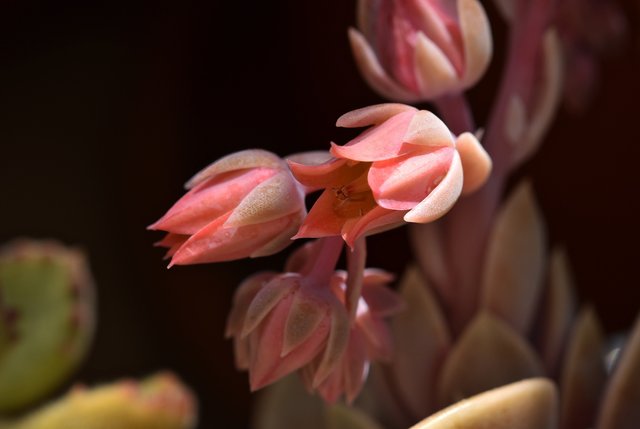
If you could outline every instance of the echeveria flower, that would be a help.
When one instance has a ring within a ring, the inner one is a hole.
[[[351,28],[349,35],[356,62],[368,83],[381,95],[390,99],[407,102],[430,100],[449,94],[460,92],[474,85],[484,74],[492,55],[492,43],[490,26],[482,5],[476,0],[360,0],[358,14],[360,31]]]
[[[231,154],[211,164],[189,181],[186,186],[189,191],[158,221],[148,229],[168,231],[167,236],[157,244],[169,248],[167,256],[172,258],[170,265],[179,265],[223,261],[274,254],[289,245],[305,214],[304,194],[291,175],[285,162],[270,152],[254,149]]]
[[[455,139],[445,124],[432,113],[401,104],[382,104],[349,112],[338,119],[337,126],[350,127],[374,126],[343,146],[331,145],[332,158],[320,164],[312,165],[290,161],[290,166],[296,179],[308,188],[325,189],[310,211],[296,237],[319,237],[341,235],[351,247],[358,237],[389,229],[407,222],[426,223],[441,217],[451,208],[462,192],[471,192],[483,184],[491,170],[491,161],[474,136],[466,132]],[[470,174],[464,175],[463,170]]]

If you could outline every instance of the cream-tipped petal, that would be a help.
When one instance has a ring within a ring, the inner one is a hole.
[[[323,164],[331,160],[332,157],[329,151],[324,151],[318,150],[316,151],[312,151],[300,152],[289,155],[285,157],[285,161],[291,161],[297,164],[301,164],[310,166]]]
[[[394,390],[400,401],[410,408],[413,416],[421,417],[436,406],[434,395],[437,372],[442,361],[451,345],[451,337],[443,315],[427,283],[416,266],[409,266],[403,276],[399,289],[400,294],[406,304],[406,309],[391,320],[394,343],[394,353],[390,368],[393,375],[389,379],[396,383]]]
[[[462,81],[463,88],[468,88],[474,85],[484,74],[492,58],[493,45],[489,20],[481,4],[478,0],[458,0],[457,4],[458,8],[458,13],[464,48],[464,57],[465,61],[464,74]]]
[[[550,380],[539,378],[535,378],[522,381],[488,391],[457,403],[435,414],[412,427],[412,429],[556,429],[558,400],[556,389]]]
[[[380,425],[367,414],[355,407],[351,407],[339,404],[335,404],[327,408],[326,413],[326,420],[327,422],[326,429],[383,429]]]
[[[339,117],[336,123],[336,127],[354,128],[363,127],[371,125],[377,125],[398,114],[408,111],[415,111],[416,108],[404,104],[396,103],[384,103],[370,106],[354,110],[346,113]]]
[[[527,110],[523,100],[518,94],[513,94],[510,99],[507,107],[506,116],[504,123],[504,134],[507,140],[511,145],[516,146],[525,145],[524,139],[527,126]]]
[[[286,165],[281,158],[270,152],[260,149],[249,149],[230,154],[214,162],[199,172],[188,181],[185,185],[185,189],[190,189],[197,185],[214,176],[231,171],[250,168],[263,167],[278,169],[286,169]]]
[[[233,210],[230,216],[222,226],[226,228],[230,228],[262,223],[277,219],[282,217],[299,211],[304,208],[304,198],[301,192],[291,174],[287,171],[283,171],[274,176],[258,184]]]
[[[637,429],[640,425],[640,380],[640,317],[638,317],[632,332],[622,351],[622,355],[608,384],[600,412],[598,423],[595,427],[599,429]]]
[[[423,97],[430,99],[438,97],[449,92],[457,86],[459,78],[453,65],[441,49],[430,39],[422,32],[417,32],[414,56],[416,75]]]
[[[296,234],[306,215],[306,211],[304,210],[289,216],[290,222],[289,226],[282,229],[280,233],[274,238],[259,248],[249,255],[250,258],[254,258],[273,255],[279,252],[292,244],[292,237]]]
[[[544,36],[542,50],[542,68],[540,81],[536,88],[534,103],[531,109],[527,131],[524,141],[519,144],[514,153],[512,164],[517,165],[533,154],[540,144],[554,117],[560,103],[562,92],[562,85],[563,65],[561,48],[556,29],[548,29]]]
[[[317,429],[326,429],[324,405],[320,399],[306,392],[297,375],[292,374],[266,389],[263,393],[258,396],[257,405],[254,412],[251,427],[255,429],[277,429],[294,428]]]
[[[604,345],[603,331],[592,308],[588,308],[581,311],[572,330],[564,361],[560,382],[562,399],[561,410],[561,428],[566,429],[580,429],[593,427],[599,402],[606,379],[606,374],[603,357]],[[613,429],[613,426],[605,426],[609,429]]]
[[[454,147],[454,138],[447,126],[435,115],[431,112],[424,110],[419,110],[413,117],[403,138],[403,142],[421,146],[432,147]]]
[[[426,223],[435,220],[447,213],[458,199],[461,193],[463,184],[463,172],[460,157],[456,150],[453,156],[451,166],[444,179],[438,185],[425,199],[404,215],[405,222]]]
[[[550,376],[556,376],[559,369],[560,358],[566,342],[572,321],[575,315],[575,303],[574,288],[566,253],[563,249],[555,248],[551,254],[548,271],[547,287],[541,305],[542,318],[539,330],[540,332],[538,348],[547,372]]]
[[[284,333],[283,347],[281,355],[285,356],[295,348],[305,341],[315,330],[318,326],[328,315],[328,309],[323,300],[306,293],[298,293],[295,297],[287,318]]]
[[[247,310],[243,328],[241,332],[241,337],[245,337],[255,329],[268,314],[287,294],[291,293],[293,288],[299,286],[300,276],[293,274],[286,274],[278,276],[262,287],[262,288],[255,296]]]
[[[233,305],[228,317],[225,332],[225,337],[229,338],[240,333],[243,326],[246,313],[252,301],[260,289],[277,274],[273,272],[259,272],[244,280],[238,287],[233,298]]]
[[[492,169],[492,161],[489,155],[484,149],[476,137],[469,132],[465,132],[458,137],[456,141],[456,147],[461,159],[464,177],[462,192],[464,194],[472,193],[481,187],[485,183],[489,176]]]
[[[447,357],[441,372],[438,387],[438,399],[440,405],[446,405],[486,390],[526,378],[539,376],[543,374],[543,369],[533,349],[516,331],[499,319],[485,312],[479,314],[469,325]]]
[[[324,353],[315,372],[312,384],[315,389],[326,379],[339,363],[346,349],[349,337],[350,325],[349,318],[346,311],[341,303],[335,302],[331,311],[332,317],[331,326]]]
[[[531,326],[541,290],[546,256],[546,248],[545,229],[541,215],[534,198],[532,188],[529,182],[523,182],[512,193],[498,213],[489,239],[482,281],[481,303],[483,307],[504,320],[522,335],[527,335]]]
[[[381,95],[389,99],[405,102],[413,102],[418,101],[419,97],[394,82],[387,74],[378,60],[374,51],[361,33],[351,27],[348,34],[350,42],[356,63],[362,75],[372,88]]]

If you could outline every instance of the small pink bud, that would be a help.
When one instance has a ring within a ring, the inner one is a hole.
[[[162,230],[169,233],[157,244],[169,248],[167,256],[172,258],[169,266],[224,261],[249,257],[265,256],[278,252],[290,244],[290,238],[294,235],[306,213],[303,192],[290,173],[285,162],[272,153],[261,150],[245,150],[227,156],[215,162],[200,172],[187,184],[188,192],[158,221],[148,228],[154,230]]]
[[[236,344],[236,359],[239,369],[249,369],[252,390],[259,389],[300,368],[322,354],[330,345],[332,332],[340,328],[341,324],[348,323],[346,311],[328,288],[319,288],[308,282],[306,278],[298,274],[286,273],[274,277],[269,281],[262,284],[248,306],[244,303],[244,296],[253,294],[256,283],[252,281],[246,283],[238,290],[228,325],[228,334],[234,337]],[[242,326],[238,325],[237,311],[246,309]]]
[[[391,357],[393,347],[390,329],[384,318],[394,315],[402,309],[403,303],[397,294],[386,287],[386,283],[393,280],[393,276],[381,270],[367,269],[364,274],[362,296],[358,301],[356,317],[350,328],[348,340],[345,351],[331,367],[325,370],[326,375],[319,377],[319,373],[322,369],[322,365],[314,361],[301,370],[302,379],[308,390],[317,390],[324,400],[329,403],[334,403],[343,393],[350,404],[358,396],[368,375],[369,366],[372,361],[388,361]],[[339,271],[334,276],[332,283],[334,293],[344,304],[347,276],[345,272]]]
[[[460,92],[474,85],[484,74],[492,55],[492,42],[489,22],[482,6],[478,0],[359,0],[358,5],[359,31],[351,28],[349,35],[356,62],[366,80],[382,96],[399,101],[410,102],[430,100],[448,94]]]
[[[337,125],[349,127],[373,126],[344,146],[332,145],[330,153],[334,157],[323,163],[304,164],[290,161],[290,166],[296,179],[309,189],[324,189],[295,237],[321,237],[339,235],[351,246],[360,237],[392,228],[408,222],[427,223],[445,214],[453,205],[461,193],[474,191],[485,182],[491,169],[491,160],[473,135],[465,133],[456,140],[444,123],[431,113],[400,104],[382,104],[361,109],[342,115]],[[469,172],[468,178],[463,175],[463,168]]]

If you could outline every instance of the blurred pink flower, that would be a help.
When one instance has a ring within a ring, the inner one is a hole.
[[[373,126],[344,146],[331,145],[332,158],[320,164],[306,164],[288,161],[293,173],[297,180],[310,189],[324,189],[303,223],[296,237],[320,237],[340,235],[352,247],[357,238],[401,225],[406,222],[426,223],[437,219],[450,209],[462,192],[471,192],[483,184],[491,170],[491,160],[473,135],[466,133],[455,139],[445,124],[432,113],[401,104],[382,104],[349,112],[338,119],[337,126],[346,127]]]
[[[313,260],[305,258],[299,272],[288,272],[283,274],[259,273],[247,279],[238,289],[235,295],[233,307],[228,319],[226,337],[234,339],[237,368],[249,370],[251,389],[257,390],[306,365],[314,359],[319,359],[317,376],[320,381],[326,377],[345,350],[349,329],[349,320],[345,305],[331,292],[330,283],[335,264],[343,245],[339,239],[325,239],[314,242]],[[293,257],[294,263],[301,258]]]
[[[369,84],[381,95],[390,99],[408,102],[430,100],[449,94],[463,91],[476,83],[484,74],[492,55],[492,42],[490,25],[480,1],[473,0],[359,0],[358,5],[358,25],[360,32],[352,28],[349,33],[352,48],[358,67]]]
[[[403,304],[399,296],[385,285],[394,279],[390,273],[375,269],[366,269],[364,273],[362,295],[358,301],[355,320],[350,329],[348,342],[345,351],[340,360],[336,362],[329,375],[325,380],[318,384],[316,373],[318,365],[314,362],[304,367],[301,371],[302,380],[308,391],[317,390],[321,397],[328,403],[335,403],[341,395],[345,394],[347,402],[351,403],[359,394],[367,378],[371,361],[389,361],[393,351],[391,332],[387,323],[384,319],[392,316],[402,309]],[[347,279],[347,272],[337,271],[332,278],[332,290],[344,304]]]
[[[172,258],[169,266],[224,261],[248,257],[255,257],[273,254],[288,246],[306,213],[303,191],[295,181],[284,161],[270,152],[255,149],[238,152],[222,158],[204,169],[188,182],[186,186],[189,191],[158,221],[148,228],[154,230],[162,230],[169,233],[157,244],[169,248],[167,256]]]

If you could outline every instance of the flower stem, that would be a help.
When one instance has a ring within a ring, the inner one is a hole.
[[[326,237],[318,239],[317,246],[319,246],[313,265],[309,272],[308,277],[313,284],[319,287],[328,287],[331,277],[334,273],[337,262],[342,250],[344,243],[341,237],[335,236],[337,237]]]
[[[347,262],[348,268],[346,292],[346,304],[350,322],[355,319],[357,309],[357,305],[361,294],[366,260],[366,242],[364,236],[355,241],[353,249],[347,255]]]
[[[454,134],[458,135],[466,131],[475,132],[475,123],[474,118],[466,97],[463,93],[446,95],[435,100],[435,104],[440,114]]]

